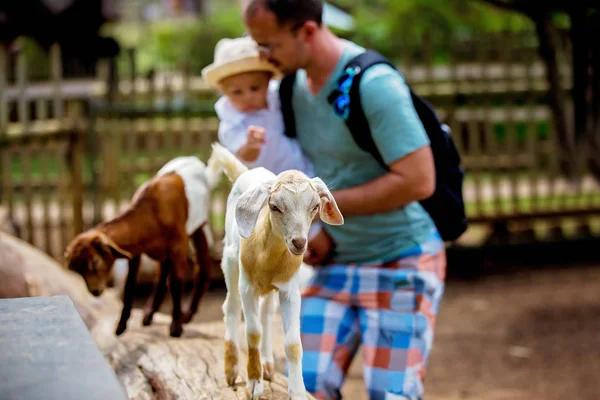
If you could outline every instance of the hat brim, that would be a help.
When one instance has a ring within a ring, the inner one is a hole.
[[[276,68],[266,61],[263,61],[256,57],[247,58],[241,59],[221,65],[211,64],[206,67],[202,70],[203,79],[211,86],[216,87],[224,79],[231,76],[247,72],[269,72],[273,74],[275,78],[281,77],[281,73]]]

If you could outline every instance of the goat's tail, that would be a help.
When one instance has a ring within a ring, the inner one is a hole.
[[[209,159],[208,164],[209,169],[213,169],[216,170],[221,169],[229,179],[231,182],[235,182],[241,174],[249,169],[232,153],[220,144],[216,142],[212,144],[212,153]]]
[[[215,157],[211,155],[211,156],[207,162],[207,166],[204,170],[204,176],[208,185],[211,190],[215,188],[219,182],[221,175],[223,171],[219,164],[217,162]]]

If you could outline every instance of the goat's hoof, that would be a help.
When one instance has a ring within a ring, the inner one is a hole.
[[[142,321],[142,325],[145,326],[150,326],[152,323],[153,317],[153,313],[145,313]]]
[[[230,386],[234,386],[238,375],[238,369],[237,365],[236,365],[231,368],[225,368],[225,375],[227,383]]]
[[[271,362],[264,362],[263,365],[263,379],[269,381],[271,381],[274,375],[275,369],[274,364]]]
[[[170,336],[173,337],[179,337],[182,335],[183,331],[181,324],[172,324],[170,328]]]
[[[119,323],[115,331],[116,336],[120,336],[126,329],[126,324]]]
[[[261,397],[263,393],[264,389],[264,384],[262,380],[248,380],[246,391],[247,396],[248,400],[259,400]]]
[[[185,324],[190,323],[193,317],[194,313],[190,311],[183,313],[182,320],[183,323]]]

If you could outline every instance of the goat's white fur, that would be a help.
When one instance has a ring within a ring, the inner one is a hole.
[[[188,216],[186,224],[186,230],[189,235],[193,234],[201,224],[207,222],[208,218],[210,198],[210,190],[214,188],[220,176],[220,171],[216,169],[214,165],[206,165],[198,158],[194,156],[181,156],[173,159],[168,162],[157,172],[157,176],[163,175],[170,172],[176,172],[184,182],[185,192],[188,202]],[[205,235],[211,229],[204,229]],[[207,239],[212,241],[212,234]]]
[[[301,178],[288,187],[279,180],[286,172],[277,176],[263,167],[248,169],[233,154],[218,144],[213,144],[212,161],[221,168],[233,183],[227,202],[225,221],[225,240],[223,252],[222,265],[228,292],[223,308],[226,327],[225,340],[232,343],[235,351],[234,357],[226,351],[225,370],[228,383],[233,384],[237,375],[237,349],[239,349],[238,330],[241,308],[244,314],[248,349],[255,351],[260,346],[260,361],[263,367],[274,362],[271,340],[272,321],[277,293],[272,289],[277,289],[284,325],[286,356],[288,363],[289,396],[293,399],[306,399],[306,393],[302,376],[302,349],[300,339],[300,282],[310,279],[312,272],[310,267],[302,264],[302,255],[306,248],[298,249],[292,238],[307,240],[308,230],[317,209],[323,222],[331,224],[343,224],[343,218],[331,194],[324,183],[318,178],[311,179],[296,171]],[[263,391],[263,373],[259,367],[258,379],[248,379],[247,386],[252,399],[259,398]],[[269,199],[275,192],[286,207],[279,212],[269,210]],[[287,278],[280,280],[272,277],[278,277],[279,269],[289,271]],[[268,290],[261,286],[263,278],[268,279]],[[231,358],[235,360],[232,365],[227,366]],[[260,345],[256,342],[256,338],[260,338]],[[247,265],[251,259],[253,264]]]
[[[186,231],[188,235],[193,234],[200,225],[208,221],[210,205],[211,191],[216,185],[221,176],[221,170],[215,167],[214,162],[207,165],[197,157],[193,156],[179,156],[169,161],[160,168],[156,175],[157,176],[163,175],[170,172],[176,172],[183,180],[186,197],[188,201],[188,216],[186,224]],[[113,272],[113,279],[117,282],[117,286],[123,285],[129,268],[129,260],[125,258],[120,258],[115,261]],[[214,241],[212,231],[209,224],[205,224],[201,227],[206,238],[209,250],[214,247]],[[142,193],[149,182],[145,182],[136,191],[132,197],[132,203]]]

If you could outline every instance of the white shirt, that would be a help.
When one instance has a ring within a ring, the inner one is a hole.
[[[235,155],[247,140],[247,130],[249,126],[254,125],[265,129],[265,142],[255,162],[249,163],[242,160],[249,168],[261,166],[268,169],[277,174],[285,170],[292,169],[300,170],[312,178],[314,174],[312,164],[302,151],[300,145],[297,140],[285,136],[283,118],[280,105],[277,81],[271,81],[267,93],[267,100],[268,108],[249,113],[237,110],[226,96],[222,96],[215,104],[215,109],[220,121],[218,132],[219,142]]]

